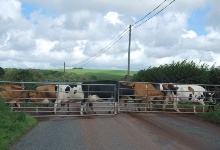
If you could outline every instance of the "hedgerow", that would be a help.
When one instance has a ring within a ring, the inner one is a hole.
[[[159,67],[149,67],[148,69],[144,69],[139,71],[135,74],[133,75],[132,80],[133,81],[144,82],[148,82],[169,83],[175,83],[202,84],[219,84],[220,82],[220,70],[219,68],[214,66],[210,67],[206,64],[197,64],[194,62],[185,60],[181,62],[174,62],[171,64],[160,65]]]

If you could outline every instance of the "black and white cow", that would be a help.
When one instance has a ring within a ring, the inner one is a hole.
[[[118,96],[120,100],[123,96],[124,95],[130,96],[129,97],[134,99],[134,90],[132,86],[122,85],[124,84],[122,84],[117,81],[103,80],[105,81],[84,82],[82,84],[82,89],[84,92],[84,101],[85,101],[92,95],[96,95],[95,99],[97,100],[97,96],[99,99],[106,100],[104,101],[109,100],[112,102],[115,102],[115,107],[118,103]],[[89,101],[89,106],[93,111],[93,103],[90,103]],[[121,89],[118,94],[118,90],[119,84]],[[92,101],[91,99],[90,97],[90,101]],[[115,113],[116,114],[117,114],[116,110]],[[119,97],[118,95],[119,93]]]
[[[78,84],[66,85],[56,85],[55,89],[57,98],[54,105],[54,112],[56,115],[57,108],[62,106],[59,106],[61,103],[65,105],[68,104],[68,111],[69,109],[69,104],[70,100],[72,102],[81,102],[81,105],[80,114],[83,115],[83,109],[85,108],[86,102],[82,101],[84,100],[84,94],[82,90],[82,86],[79,82]]]
[[[56,85],[55,89],[57,97],[56,101],[54,105],[54,113],[56,114],[57,109],[58,107],[61,103],[66,105],[67,103],[69,106],[69,102],[81,102],[80,114],[83,115],[83,109],[87,114],[86,109],[86,104],[89,103],[89,107],[91,108],[94,113],[96,113],[93,109],[93,102],[101,100],[101,99],[105,101],[110,99],[113,103],[113,101],[118,102],[118,90],[117,92],[119,82],[117,81],[112,81],[106,80],[104,81],[85,82],[69,85]],[[121,89],[123,86],[123,90],[120,90],[119,96],[120,95],[127,95],[131,97],[132,98],[134,98],[134,92],[133,87],[120,84]],[[67,107],[69,110],[68,106]]]
[[[215,109],[215,106],[220,106],[220,89],[218,88],[213,88],[213,90],[212,88],[210,92],[213,94],[211,94],[212,96],[212,100],[209,104],[209,106],[207,112],[212,111],[216,110]]]
[[[204,100],[207,96],[211,102],[212,98],[211,95],[208,97],[208,94],[206,89],[201,86],[197,85],[174,85],[172,83],[170,87],[169,85],[169,90],[173,91],[172,92],[172,94],[171,98],[173,101],[174,109],[178,112],[180,112],[178,108],[177,107],[178,102],[192,102],[193,106],[193,110],[195,114],[196,112],[196,107],[195,103],[200,103],[203,107],[203,113],[204,111],[204,107],[205,105]],[[164,107],[165,108],[166,104],[167,106],[168,101],[165,101]]]

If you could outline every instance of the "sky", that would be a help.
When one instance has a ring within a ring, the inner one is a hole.
[[[65,61],[66,69],[76,68],[81,67],[87,69],[128,70],[129,25],[131,25],[130,64],[130,70],[137,71],[184,60],[193,61],[198,64],[206,64],[210,66],[220,66],[220,17],[219,0],[122,0],[47,0],[1,0],[0,11],[0,67],[5,68],[25,68],[40,69],[62,69]]]

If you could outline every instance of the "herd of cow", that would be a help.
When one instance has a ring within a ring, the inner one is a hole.
[[[24,85],[2,84],[0,86],[0,95],[3,99],[11,108],[15,103],[19,108],[21,103],[30,102],[39,105],[48,105],[49,103],[53,103],[53,110],[55,115],[62,104],[67,105],[68,109],[70,102],[80,102],[81,105],[80,110],[80,115],[83,115],[83,113],[87,113],[86,106],[89,106],[94,113],[93,103],[99,101],[111,101],[117,109],[113,109],[115,114],[119,113],[121,104],[124,104],[128,110],[127,105],[126,106],[127,101],[133,101],[135,105],[135,110],[140,112],[140,105],[143,101],[142,107],[144,104],[144,111],[150,110],[154,109],[152,104],[156,101],[161,103],[163,109],[165,109],[168,102],[172,102],[175,111],[180,112],[177,106],[178,102],[191,102],[193,105],[193,110],[196,114],[196,103],[199,103],[203,106],[202,111],[205,112],[205,102],[209,104],[208,111],[214,109],[214,105],[219,105],[220,101],[220,91],[216,88],[208,86],[199,85],[173,84],[150,83],[134,82],[104,81],[95,81],[91,82],[73,83],[69,85],[63,84],[58,84],[42,85],[38,87],[34,91],[27,89]],[[36,112],[38,112],[38,108],[36,106]]]

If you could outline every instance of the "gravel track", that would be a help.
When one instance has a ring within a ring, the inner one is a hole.
[[[216,150],[220,149],[220,126],[215,125],[205,122],[201,119],[198,119],[195,115],[189,114],[176,114],[130,113],[122,113],[115,116],[98,116],[76,117],[66,117],[64,118],[58,117],[39,119],[40,121],[38,125],[18,140],[18,142],[11,146],[10,150],[73,150],[113,150],[147,150],[145,149],[154,150],[177,150],[175,149],[184,150],[192,149],[199,150]]]

